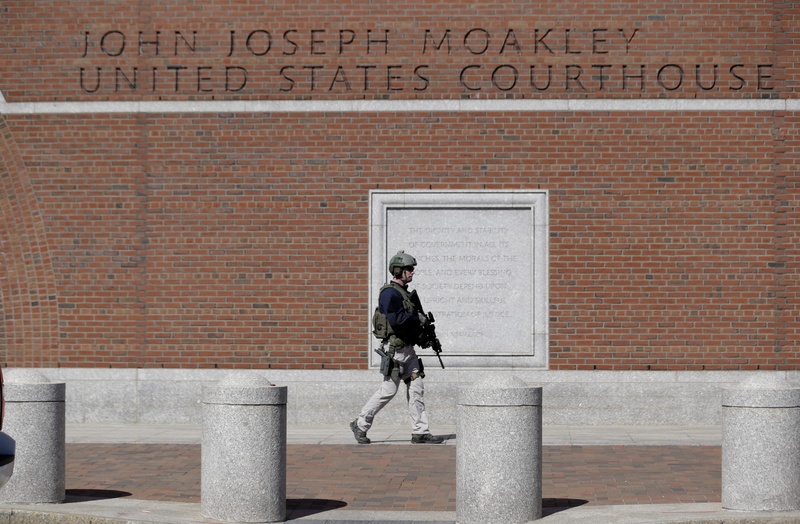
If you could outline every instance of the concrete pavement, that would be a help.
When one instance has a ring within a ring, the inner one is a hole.
[[[565,426],[543,426],[543,445],[566,445],[573,446],[596,445],[617,445],[630,446],[657,445],[721,446],[721,426]],[[88,424],[68,424],[66,430],[66,441],[70,443],[151,443],[201,444],[201,425],[145,424]],[[341,425],[287,426],[287,444],[311,444],[344,445],[354,444],[353,435],[346,423]],[[405,427],[385,426],[377,422],[369,432],[369,437],[374,443],[395,444],[406,444],[410,438],[409,429]],[[455,445],[455,426],[439,426],[433,427],[437,435],[451,436],[444,445]]]
[[[603,523],[800,522],[800,512],[733,512],[722,509],[719,500],[719,449],[722,429],[718,426],[672,427],[618,426],[547,426],[543,427],[544,459],[544,524]],[[288,431],[288,460],[292,490],[287,496],[287,521],[308,524],[380,523],[385,524],[452,524],[456,520],[454,487],[455,427],[437,427],[436,433],[449,437],[443,446],[411,446],[407,428],[376,425],[369,433],[373,445],[357,446],[346,423],[339,426],[289,426]],[[0,504],[0,518],[9,523],[64,523],[91,522],[95,524],[159,522],[177,524],[209,524],[199,510],[199,463],[200,425],[151,425],[71,424],[67,425],[67,501],[63,504]],[[409,449],[413,449],[420,469],[404,477],[397,493],[387,493],[390,488],[375,485]],[[415,500],[430,495],[429,511],[410,509]],[[348,469],[357,461],[370,461],[363,472]],[[349,485],[361,479],[371,488],[367,494],[363,486]]]

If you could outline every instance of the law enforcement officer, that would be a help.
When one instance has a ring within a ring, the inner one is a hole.
[[[367,444],[371,442],[366,433],[371,428],[375,415],[393,399],[398,391],[401,379],[406,384],[409,413],[412,423],[412,431],[411,442],[419,444],[438,444],[443,442],[444,438],[430,434],[424,401],[423,366],[414,349],[414,344],[418,342],[427,318],[418,309],[409,296],[408,285],[412,280],[417,263],[414,257],[400,250],[389,262],[388,270],[392,277],[390,283],[382,287],[379,296],[379,304],[376,316],[385,316],[385,336],[383,340],[387,355],[391,359],[390,366],[391,372],[384,375],[382,384],[363,407],[357,419],[349,423],[358,444]]]

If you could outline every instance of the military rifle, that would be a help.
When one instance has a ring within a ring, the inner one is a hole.
[[[410,299],[418,309],[419,312],[426,316],[429,321],[422,326],[421,347],[425,348],[430,347],[436,355],[439,361],[441,368],[446,369],[440,355],[442,351],[442,347],[435,331],[435,320],[433,315],[430,311],[426,314],[423,308],[419,297],[416,290],[413,290],[409,295]]]

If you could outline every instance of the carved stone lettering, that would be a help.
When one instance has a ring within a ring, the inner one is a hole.
[[[389,278],[386,269],[378,269],[399,249],[411,254],[419,261],[411,288],[418,291],[426,310],[434,314],[439,338],[449,357],[457,357],[461,365],[477,364],[493,366],[522,365],[539,365],[546,360],[546,307],[547,297],[546,274],[546,201],[544,193],[528,198],[515,202],[509,197],[518,193],[430,192],[418,195],[423,201],[439,196],[441,204],[413,205],[413,197],[398,205],[388,203],[395,194],[389,193],[380,205],[386,206],[381,210],[372,209],[373,217],[383,222],[377,230],[373,224],[373,266],[376,270],[372,276],[373,288]],[[379,252],[375,236],[381,239]]]
[[[385,94],[420,93],[443,88],[474,94],[497,93],[522,96],[541,92],[586,93],[616,92],[699,93],[751,90],[765,93],[776,88],[773,63],[739,63],[737,52],[717,63],[682,62],[678,56],[637,63],[633,53],[646,43],[647,35],[644,29],[596,27],[592,28],[552,27],[490,29],[477,25],[463,29],[327,26],[301,30],[293,27],[257,27],[220,33],[183,28],[150,31],[110,28],[102,33],[85,30],[75,36],[80,60],[75,69],[76,86],[84,93],[101,96],[120,94],[198,94],[232,93]]]

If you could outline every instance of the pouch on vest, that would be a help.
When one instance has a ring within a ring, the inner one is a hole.
[[[385,314],[381,313],[379,307],[376,307],[372,318],[373,331],[373,335],[378,339],[382,341],[387,340],[389,336],[388,325],[388,321]]]

